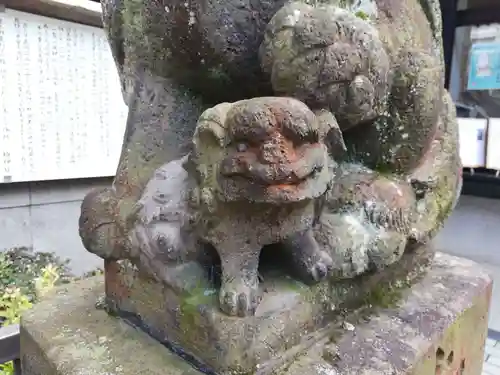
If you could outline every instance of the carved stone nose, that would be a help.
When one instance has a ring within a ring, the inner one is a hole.
[[[274,137],[267,140],[261,145],[260,154],[260,158],[262,163],[267,164],[276,164],[291,163],[291,151],[290,147],[285,140],[278,137]]]

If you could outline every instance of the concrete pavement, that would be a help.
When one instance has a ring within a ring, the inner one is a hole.
[[[485,350],[485,362],[484,360],[482,375],[500,375],[500,341],[494,339],[499,337],[495,335],[496,337],[493,336],[488,338],[486,343]]]
[[[489,328],[500,332],[500,200],[490,199],[468,196],[462,196],[455,210],[436,239],[437,248],[441,251],[471,259],[483,265],[489,272],[493,278],[494,282],[489,319]]]
[[[485,360],[482,375],[500,375],[500,200],[490,199],[468,196],[462,196],[455,210],[436,239],[437,248],[441,251],[468,258],[478,262],[487,269],[493,278],[494,282],[489,317],[489,326],[490,330],[485,349]]]

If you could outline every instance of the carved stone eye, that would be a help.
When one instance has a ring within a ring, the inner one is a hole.
[[[165,250],[168,248],[168,243],[167,239],[163,236],[159,236],[157,239],[157,244],[160,249]]]
[[[244,143],[238,143],[236,147],[237,151],[240,152],[245,152],[248,148],[248,146]]]

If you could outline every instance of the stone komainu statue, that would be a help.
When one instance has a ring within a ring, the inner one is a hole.
[[[261,247],[275,242],[283,246],[304,281],[313,282],[353,277],[366,271],[380,269],[399,260],[402,254],[430,241],[450,213],[459,194],[460,178],[457,125],[453,103],[444,87],[440,12],[437,0],[347,0],[288,2],[283,1],[185,0],[102,0],[104,24],[122,83],[122,92],[129,112],[118,171],[112,187],[90,193],[83,202],[79,229],[85,248],[105,259],[130,259],[153,276],[171,285],[171,267],[201,258],[203,243],[214,245],[222,261],[221,309],[231,315],[252,315],[259,303],[257,268]]]

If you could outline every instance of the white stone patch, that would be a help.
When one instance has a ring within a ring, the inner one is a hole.
[[[395,188],[396,192],[397,195],[399,196],[403,196],[403,194],[399,186],[395,182],[391,182],[391,185]]]
[[[301,15],[301,14],[300,10],[296,9],[293,9],[293,13],[289,15],[285,18],[285,26],[293,27],[299,22]]]
[[[296,22],[298,22],[300,18],[301,14],[301,12],[297,9],[296,8],[293,12],[293,16]]]
[[[338,373],[336,369],[330,366],[327,366],[323,364],[316,364],[315,367],[318,375],[338,375]]]
[[[354,331],[355,329],[354,325],[346,321],[344,321],[343,324],[344,329],[346,329],[348,331]]]
[[[189,17],[188,24],[189,26],[193,26],[196,22],[196,20],[195,13],[192,11],[189,12]]]
[[[364,82],[364,80],[362,76],[358,75],[359,76],[356,76],[354,80],[354,84],[358,86],[358,87],[362,87],[362,86]]]

